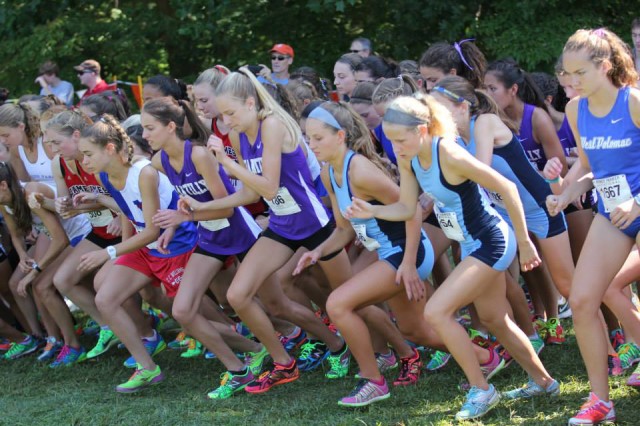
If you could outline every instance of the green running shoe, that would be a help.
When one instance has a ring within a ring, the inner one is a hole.
[[[204,349],[203,345],[199,341],[195,339],[191,339],[189,343],[188,349],[184,352],[179,355],[183,358],[196,358],[204,354]]]
[[[220,386],[207,394],[208,398],[217,400],[230,398],[233,394],[242,390],[250,383],[255,380],[254,376],[249,368],[247,368],[244,374],[234,374],[228,371],[222,374]]]
[[[110,348],[119,343],[119,340],[112,330],[108,328],[101,328],[100,331],[98,341],[94,348],[90,350],[87,354],[86,358],[89,359],[94,358],[107,352]]]
[[[619,356],[621,363],[621,367],[625,370],[629,368],[634,364],[640,361],[640,347],[634,343],[624,343],[619,347],[617,352]]]
[[[330,366],[330,370],[324,376],[329,379],[334,379],[346,377],[348,373],[350,363],[351,355],[347,345],[345,344],[343,350],[337,354],[330,353],[327,359]]]
[[[536,353],[537,354],[541,354],[540,353],[545,346],[544,340],[538,335],[537,337],[533,338],[530,337],[529,340],[534,349]]]
[[[6,360],[13,360],[32,353],[38,349],[38,345],[36,339],[31,336],[27,336],[22,342],[16,343],[15,342],[11,343],[10,349],[5,353],[3,358]]]
[[[451,354],[446,352],[440,351],[436,351],[432,356],[426,367],[427,371],[435,371],[439,370],[447,365],[447,364],[451,358]]]
[[[265,361],[269,356],[269,354],[265,346],[262,346],[262,349],[258,352],[249,352],[245,353],[244,362],[254,376],[259,376],[262,370],[262,367]]]
[[[138,363],[135,371],[127,382],[121,384],[116,387],[116,391],[120,393],[131,393],[139,391],[145,388],[159,383],[164,380],[164,376],[161,371],[159,366],[156,366],[154,371],[143,369]]]

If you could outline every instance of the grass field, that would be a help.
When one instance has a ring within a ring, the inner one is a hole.
[[[113,391],[114,386],[126,380],[131,372],[121,365],[128,354],[125,349],[113,350],[97,361],[91,361],[72,367],[54,370],[36,362],[34,355],[18,361],[0,361],[0,425],[314,425],[447,425],[455,423],[453,417],[463,402],[464,394],[456,387],[464,377],[453,361],[440,373],[423,375],[417,386],[392,390],[392,398],[367,408],[352,410],[337,407],[338,398],[348,394],[357,381],[353,378],[334,381],[325,379],[322,370],[304,374],[298,381],[272,390],[262,395],[239,394],[228,400],[216,402],[206,399],[206,393],[217,385],[223,369],[219,361],[201,358],[188,360],[180,358],[178,352],[167,350],[156,357],[167,378],[162,384],[135,395],[120,395]],[[503,402],[480,422],[463,424],[510,425],[563,425],[581,404],[588,391],[587,380],[572,331],[568,329],[568,344],[545,348],[540,356],[550,372],[561,384],[561,396],[555,399]],[[640,396],[637,390],[623,385],[627,377],[612,379],[611,388],[620,424],[636,425],[640,423]],[[525,374],[515,363],[492,380],[499,390],[507,390],[523,384],[526,380]],[[94,341],[90,338],[86,342],[88,347]],[[357,369],[352,362],[352,373]]]

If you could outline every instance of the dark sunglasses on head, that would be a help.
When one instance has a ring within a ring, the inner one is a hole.
[[[288,58],[289,57],[285,56],[272,55],[271,58],[272,61],[276,60],[281,61],[288,59]]]

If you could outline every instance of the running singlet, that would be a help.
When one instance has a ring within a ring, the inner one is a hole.
[[[237,163],[238,161],[237,155],[233,147],[228,135],[221,132],[217,125],[217,118],[212,118],[211,132],[221,139],[223,143],[226,155]],[[255,217],[264,214],[268,208],[261,198],[259,201],[245,206],[248,211]],[[237,192],[242,187],[242,183],[240,180],[233,178],[229,178],[231,183]]]
[[[375,136],[380,143],[384,151],[389,159],[393,164],[397,165],[397,159],[395,155],[391,141],[385,135],[383,130],[382,123],[375,128],[373,132]]]
[[[52,165],[50,160],[47,155],[41,138],[38,138],[36,143],[37,151],[37,158],[35,163],[31,163],[27,157],[24,147],[18,145],[18,152],[27,172],[33,181],[41,182],[54,187],[56,186],[55,180],[52,173]]]
[[[629,110],[629,100],[631,89],[623,86],[618,92],[616,100],[610,112],[604,117],[594,116],[589,110],[588,99],[582,97],[579,101],[577,123],[582,147],[588,159],[593,175],[593,182],[599,194],[598,201],[598,212],[608,218],[610,213],[620,204],[631,199],[640,192],[640,130],[635,124]],[[640,221],[638,217],[629,228],[633,228]]]
[[[361,242],[364,247],[370,251],[376,250],[379,259],[386,259],[394,255],[404,253],[406,241],[406,223],[375,218],[365,219],[351,218],[350,222],[356,234],[356,238]],[[333,167],[329,167],[330,180],[340,211],[344,212],[352,203],[352,195],[349,182],[348,173],[351,160],[356,155],[353,151],[349,150],[346,155],[342,172],[342,186],[337,185]],[[417,261],[418,271],[422,279],[426,279],[430,273],[433,265],[433,256],[431,244],[427,239],[425,232],[421,229],[421,243],[418,249]],[[379,201],[375,200],[370,204],[381,205]],[[425,263],[425,257],[429,259]]]
[[[325,226],[329,221],[328,215],[315,189],[302,147],[298,145],[293,153],[281,153],[281,164],[279,189],[275,197],[271,200],[265,200],[270,207],[269,228],[282,237],[293,240],[301,240],[313,234]],[[253,146],[243,132],[239,134],[241,153],[246,168],[256,175],[262,175],[262,166],[263,144],[261,138],[261,123]]]
[[[533,131],[533,123],[532,125],[533,114],[536,106],[525,103],[523,115],[518,136],[527,156],[529,160],[538,170],[542,171],[547,161],[542,145],[538,143],[534,138]]]
[[[503,176],[516,184],[528,226],[532,231],[537,228],[535,233],[538,238],[547,238],[549,229],[549,215],[546,202],[547,196],[551,194],[551,189],[544,179],[536,170],[533,165],[529,162],[522,146],[514,134],[512,138],[507,144],[500,147],[494,147],[491,162],[491,167]],[[510,224],[511,222],[504,201],[499,193],[485,189],[490,201],[501,216]],[[475,156],[477,148],[475,140],[475,127],[476,117],[472,117],[470,129],[471,140],[467,146],[460,138],[461,144],[471,154]]]
[[[74,160],[77,170],[77,174],[72,171],[68,166],[66,161],[61,157],[59,157],[62,175],[69,192],[71,200],[77,193],[85,192],[110,196],[107,190],[101,186],[94,175],[83,170],[79,162]],[[118,237],[107,232],[107,227],[116,215],[112,213],[109,209],[91,211],[87,213],[88,218],[93,228],[93,232],[98,236],[104,239],[113,239]]]
[[[557,133],[559,139],[566,157],[575,156],[577,152],[577,147],[575,139],[567,118],[565,115],[561,126]]]
[[[503,221],[498,213],[490,206],[479,185],[474,182],[467,180],[457,185],[452,185],[447,182],[441,171],[439,157],[439,138],[434,137],[432,141],[432,164],[427,170],[422,167],[417,156],[411,160],[412,169],[423,191],[434,200],[434,210],[441,228],[448,238],[460,242],[464,255],[472,252],[479,247],[482,236]]]
[[[211,253],[225,255],[244,253],[255,243],[261,229],[244,207],[235,207],[231,217],[219,219],[198,221],[198,246]],[[187,195],[200,202],[207,202],[213,199],[204,179],[197,171],[192,159],[192,143],[189,139],[184,141],[184,157],[182,170],[178,173],[170,163],[169,158],[165,151],[161,151],[161,160],[163,168],[169,180],[179,195]],[[223,167],[219,166],[219,175],[229,195],[235,191]]]
[[[143,168],[152,164],[146,159],[141,159],[130,166],[123,191],[118,190],[110,183],[108,173],[100,172],[100,178],[106,188],[127,218],[131,221],[137,232],[142,231],[145,227],[145,221],[142,207],[142,199],[139,184],[140,173]],[[197,239],[197,234],[195,226],[192,222],[184,222],[176,229],[174,237],[168,245],[169,254],[163,254],[156,250],[157,240],[147,245],[150,250],[150,254],[155,257],[168,258],[188,252],[195,246]],[[159,209],[176,209],[179,196],[174,190],[166,175],[158,172],[158,188],[160,204]]]

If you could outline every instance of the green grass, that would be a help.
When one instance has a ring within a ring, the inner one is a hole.
[[[239,394],[228,400],[214,402],[206,398],[206,393],[216,386],[223,369],[219,361],[201,358],[189,360],[180,358],[178,352],[167,350],[156,357],[167,379],[161,384],[136,395],[121,395],[114,392],[114,387],[127,379],[132,372],[121,365],[127,354],[126,350],[113,350],[97,361],[91,361],[72,367],[54,370],[37,363],[34,356],[14,361],[1,361],[0,366],[0,425],[288,425],[448,425],[454,423],[453,416],[463,402],[464,395],[457,387],[464,377],[453,361],[440,373],[423,375],[417,386],[393,389],[391,398],[367,408],[353,410],[338,407],[336,403],[339,398],[349,393],[356,382],[354,378],[332,381],[325,379],[322,370],[304,374],[297,382],[275,388],[264,395]],[[568,344],[544,348],[541,358],[552,375],[561,382],[561,396],[554,399],[502,402],[480,422],[461,424],[512,425],[563,425],[581,404],[588,391],[588,384],[572,330],[568,330]],[[640,398],[637,390],[624,385],[627,376],[611,380],[612,395],[621,424],[637,424],[640,417]],[[525,373],[515,363],[492,380],[499,390],[507,390],[523,384],[526,380]],[[352,362],[352,374],[357,368]],[[87,339],[87,347],[94,342]]]

